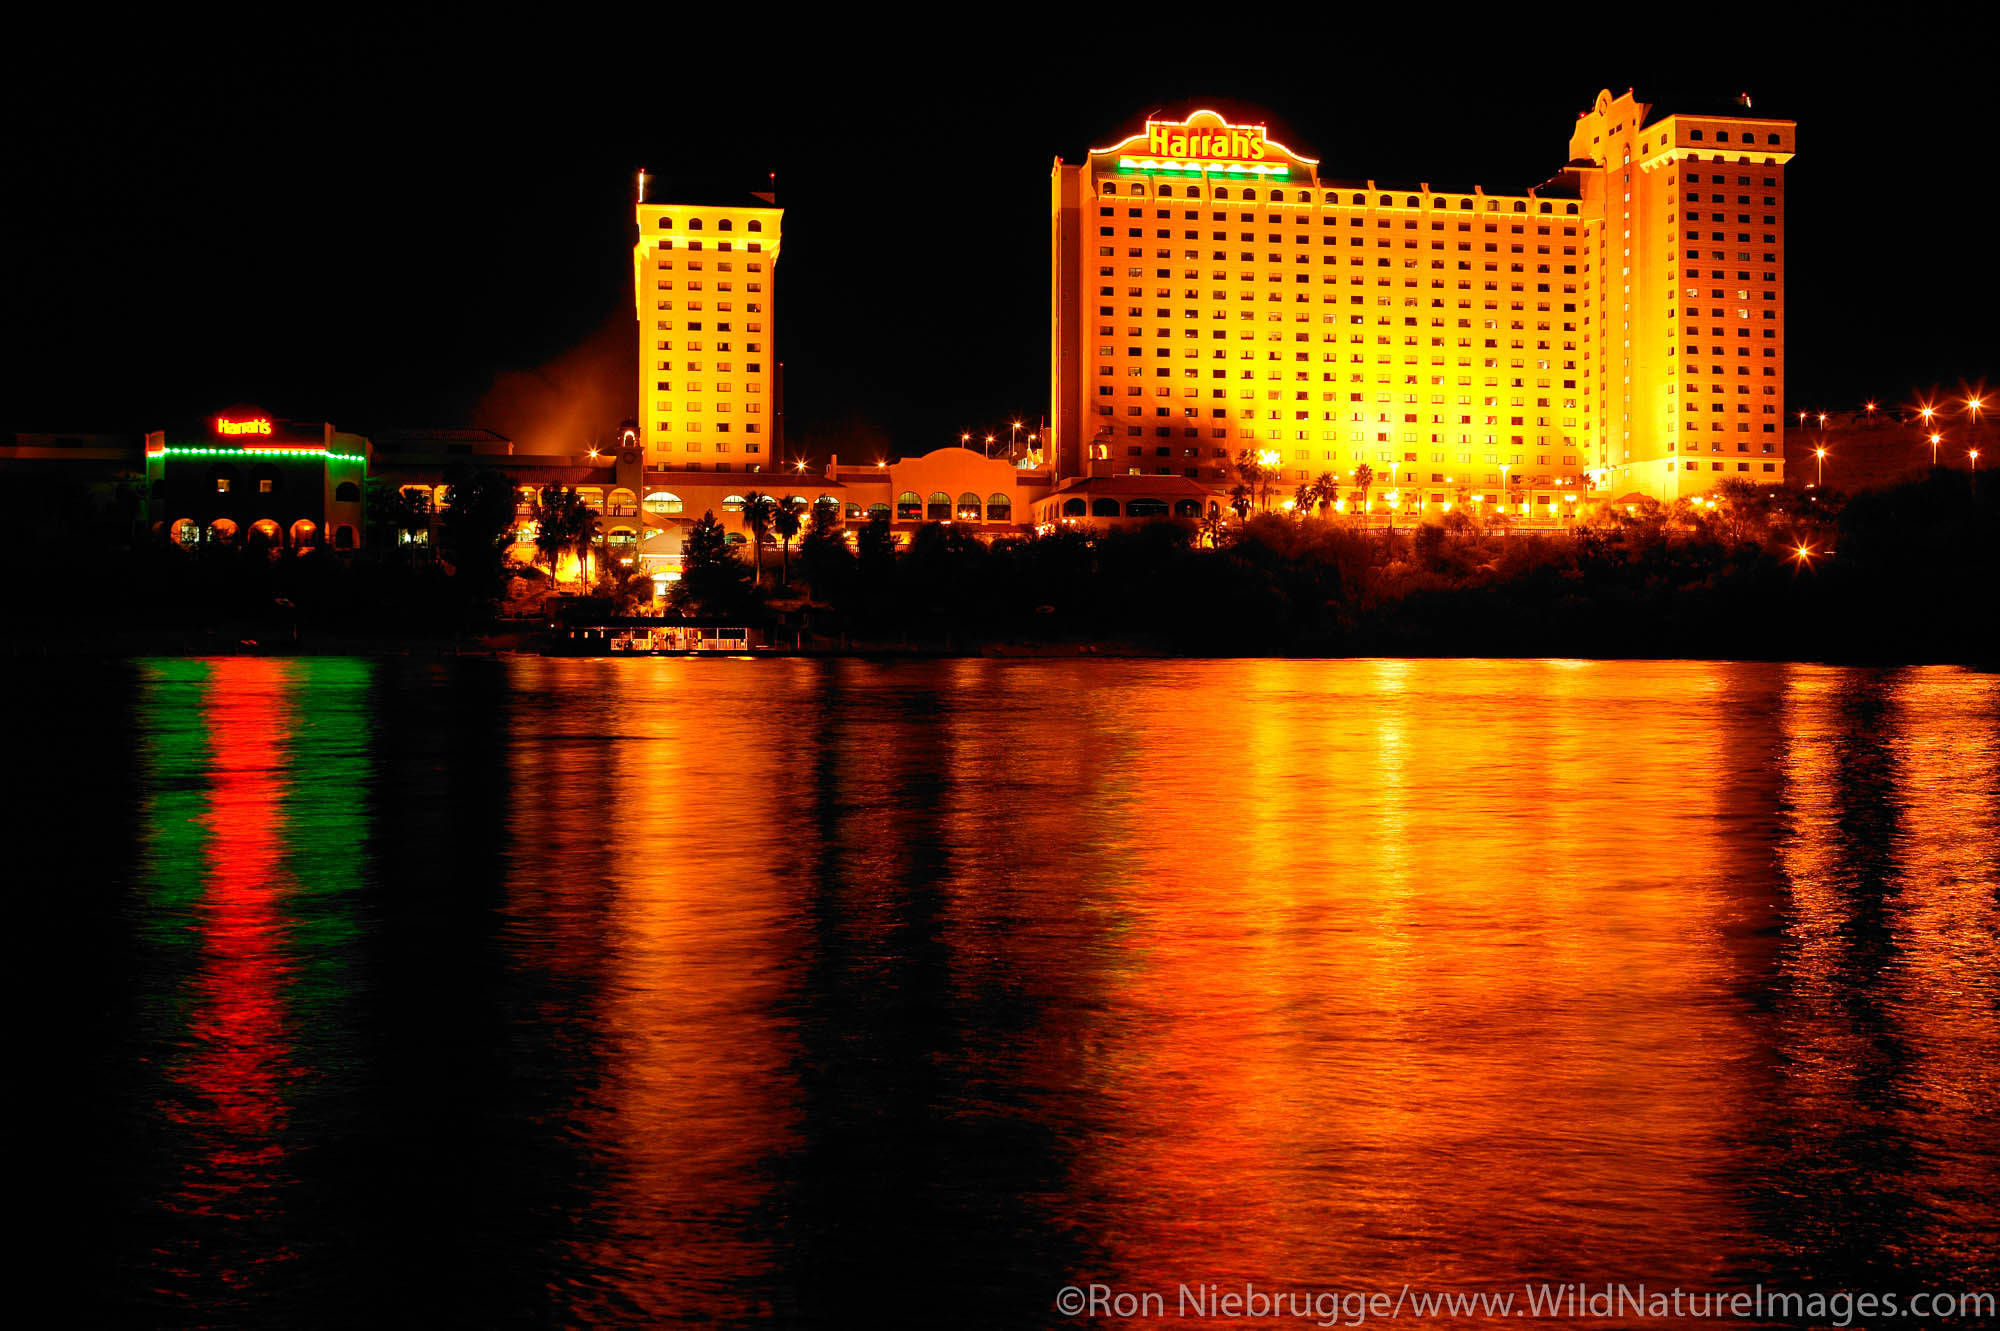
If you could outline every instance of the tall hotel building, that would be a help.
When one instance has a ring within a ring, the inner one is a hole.
[[[1699,111],[1662,108],[1605,92],[1574,124],[1566,166],[1541,185],[1517,193],[1322,177],[1317,160],[1209,111],[1157,122],[1073,165],[1057,160],[1051,182],[1053,463],[1062,477],[1168,475],[1226,486],[1230,461],[1245,449],[1275,460],[1283,487],[1331,472],[1345,481],[1362,462],[1412,510],[1506,498],[1510,512],[1556,516],[1585,493],[1614,500],[1635,493],[1671,500],[1737,477],[1774,484],[1783,480],[1784,170],[1793,155],[1794,123],[1751,116],[1747,101]]]
[[[778,373],[774,350],[775,275],[780,249],[782,210],[774,206],[705,206],[648,201],[648,177],[641,172],[637,208],[638,237],[634,250],[635,295],[639,325],[639,426],[646,468],[682,471],[749,471],[771,466],[780,447]]]

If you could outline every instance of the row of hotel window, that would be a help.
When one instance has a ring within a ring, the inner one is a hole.
[[[1312,190],[1287,191],[1281,188],[1268,189],[1261,197],[1257,188],[1243,188],[1234,192],[1233,198],[1253,202],[1265,197],[1270,202],[1318,203],[1340,207],[1401,207],[1415,209],[1425,206],[1418,195],[1406,195],[1400,206],[1390,194],[1379,194],[1372,206],[1364,193],[1353,193],[1344,199],[1340,193],[1328,190],[1316,201]],[[1506,200],[1481,196],[1485,204],[1483,211],[1572,216],[1580,215],[1577,202],[1564,202],[1559,209],[1552,201],[1533,198]],[[1160,183],[1152,193],[1159,198],[1176,197],[1176,188],[1180,190],[1178,197],[1197,200],[1203,197],[1200,186]],[[1453,207],[1460,211],[1479,211],[1473,198],[1458,198],[1454,204],[1444,196],[1431,194],[1429,206],[1434,209]],[[1147,191],[1143,182],[1126,182],[1123,193],[1135,197],[1144,197]],[[1113,196],[1120,194],[1120,182],[1107,180],[1101,183],[1099,194]],[[1209,197],[1218,200],[1231,200],[1233,187],[1215,187]]]
[[[685,231],[699,231],[704,229],[704,220],[698,216],[686,219]],[[674,219],[669,216],[662,216],[657,219],[656,230],[674,230]],[[714,230],[721,232],[728,232],[734,229],[732,220],[727,218],[717,219]],[[760,219],[749,219],[744,230],[755,233],[764,230]]]

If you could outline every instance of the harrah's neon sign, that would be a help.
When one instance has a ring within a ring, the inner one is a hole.
[[[255,418],[241,421],[218,417],[216,421],[217,433],[224,436],[270,436],[273,432],[272,422],[267,418]]]
[[[1254,161],[1265,159],[1269,151],[1263,126],[1224,125],[1214,128],[1194,128],[1185,123],[1147,121],[1148,153],[1162,157]]]

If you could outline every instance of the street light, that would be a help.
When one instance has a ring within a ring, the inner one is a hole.
[[[962,447],[969,448],[971,436],[969,432],[964,432],[961,436]]]
[[[1941,434],[1933,432],[1928,438],[1933,450],[1933,468],[1935,469],[1939,464],[1938,453],[1938,449],[1941,438]]]
[[[1828,451],[1823,447],[1814,449],[1816,458],[1817,472],[1816,488],[1823,488],[1823,475],[1824,459]]]
[[[1017,448],[1018,442],[1018,433],[1021,427],[1021,422],[1017,420],[1010,423],[1010,457]]]

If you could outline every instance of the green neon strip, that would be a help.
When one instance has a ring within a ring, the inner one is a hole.
[[[1285,165],[1262,166],[1217,162],[1183,164],[1179,163],[1165,164],[1149,159],[1142,160],[1125,157],[1118,160],[1118,170],[1122,173],[1162,174],[1178,176],[1225,175],[1247,179],[1254,177],[1286,178],[1289,174],[1289,167]]]
[[[180,456],[276,457],[325,457],[334,461],[364,462],[365,456],[331,452],[324,448],[246,448],[170,446],[151,453],[147,456],[175,455]]]

